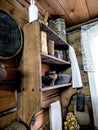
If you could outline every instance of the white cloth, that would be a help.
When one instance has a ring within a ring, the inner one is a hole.
[[[69,56],[71,63],[72,77],[72,87],[75,88],[79,88],[83,86],[82,83],[81,75],[80,72],[79,67],[76,56],[75,52],[73,47],[69,46]]]
[[[81,42],[82,56],[83,63],[84,71],[90,71],[88,72],[96,70],[94,68],[93,58],[92,53],[91,49],[92,51],[92,39],[91,41],[92,36],[91,38],[90,35],[92,31],[89,29],[88,28],[85,32],[85,27],[83,27],[85,26],[81,27]]]
[[[92,103],[93,112],[94,120],[94,124],[97,129],[98,127],[98,111],[97,113],[98,106],[97,108],[98,100],[98,77],[97,79],[98,75],[98,63],[97,59],[98,53],[98,20],[97,22],[91,23],[87,25],[82,26],[81,29],[81,39],[82,55],[83,59],[84,71],[86,71],[88,75],[89,85],[91,97]]]
[[[62,130],[62,122],[61,109],[60,101],[56,101],[56,102],[51,103],[49,108],[50,122],[50,130]]]

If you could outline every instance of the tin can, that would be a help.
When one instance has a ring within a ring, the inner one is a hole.
[[[55,50],[54,53],[55,57],[60,58],[58,59],[63,59],[62,51],[58,50]]]
[[[57,33],[60,37],[61,38],[65,41],[66,41],[66,31],[65,20],[61,18],[59,18],[55,20],[56,31]]]

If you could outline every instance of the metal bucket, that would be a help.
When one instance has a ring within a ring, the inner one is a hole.
[[[2,10],[0,10],[0,59],[7,59],[11,58],[15,56],[19,53],[22,48],[22,41],[21,32],[16,22],[9,14]]]

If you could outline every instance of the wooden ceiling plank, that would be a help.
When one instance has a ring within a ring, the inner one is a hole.
[[[94,18],[98,16],[98,0],[86,0],[87,5],[90,16],[90,18]]]
[[[45,10],[48,11],[49,9],[49,13],[52,15],[56,15],[54,14],[58,15],[61,14],[59,15],[64,15],[64,12],[61,7],[57,1],[58,0],[37,0],[37,3],[38,1],[41,6],[42,4],[42,8],[43,6]]]
[[[44,17],[47,11],[51,16],[53,16],[52,18],[57,15],[65,19],[67,29],[68,28],[74,26],[78,24],[80,24],[89,20],[97,17],[98,13],[98,1],[96,0],[35,0],[37,5],[39,9],[39,13]],[[31,0],[25,0],[29,2]]]
[[[53,20],[57,14],[60,17],[65,19],[66,24],[66,28],[68,28],[74,26],[78,24],[80,24],[89,20],[91,20],[98,17],[98,0],[35,0],[36,5],[38,6],[39,12],[39,17],[41,20],[45,18],[44,17],[47,11],[52,17]],[[23,24],[28,22],[28,11],[27,9],[30,3],[30,0],[1,0],[0,3],[0,8],[5,10],[13,16],[13,19],[14,17],[17,22],[18,20],[19,26],[22,26]],[[20,22],[24,22],[21,25],[20,24]],[[16,9],[17,7],[18,9],[18,10]]]
[[[72,24],[71,20],[68,15],[67,16],[64,10],[57,0],[36,0],[37,3],[39,3],[39,5],[45,9],[49,14],[51,16],[57,16],[61,17],[65,19],[65,21],[68,21],[68,24]]]
[[[92,20],[86,21],[84,22],[71,27],[67,28],[66,31],[67,32],[73,31],[74,30],[82,28],[81,27],[81,26],[92,23],[98,21],[98,18],[94,18],[96,19],[90,19]]]
[[[26,0],[17,0],[23,7],[27,7],[28,9],[29,5],[29,2]]]
[[[38,8],[39,12],[42,16],[46,16],[45,15],[47,11],[36,1],[36,5]]]
[[[86,20],[89,20],[90,16],[89,18],[89,15],[86,4],[85,0],[58,0],[62,6],[66,13],[70,18],[73,22],[75,24],[81,23],[82,22]]]
[[[10,0],[12,1],[8,0],[7,0],[10,5],[10,6],[14,7],[18,7],[19,10],[17,11],[19,11],[18,14],[23,15],[23,14],[27,14],[27,9],[25,5],[24,7],[22,3],[21,5],[21,2],[18,0]],[[25,15],[25,17],[26,17],[26,16]]]

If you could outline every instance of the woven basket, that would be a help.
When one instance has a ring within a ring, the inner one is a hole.
[[[22,37],[21,32],[16,22],[9,14],[2,10],[0,10],[0,59],[7,59],[11,58],[15,56],[19,53],[22,48]]]
[[[28,130],[27,126],[22,122],[15,120],[10,124],[1,129],[4,130]]]

